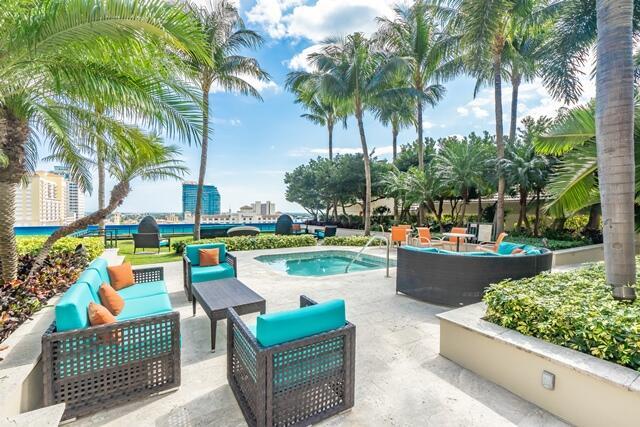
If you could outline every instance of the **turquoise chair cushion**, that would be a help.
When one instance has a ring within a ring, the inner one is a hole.
[[[226,255],[226,245],[223,243],[208,243],[210,244],[187,245],[185,250],[187,256],[191,262],[192,266],[199,265],[199,250],[204,249],[219,248],[219,253],[220,263],[224,262]]]
[[[164,294],[153,295],[141,298],[137,298],[126,300],[122,312],[116,317],[118,321],[130,320],[133,319],[171,312],[172,308],[168,294],[164,293]]]
[[[509,242],[501,242],[499,246],[497,252],[498,254],[503,255],[510,255],[514,249],[521,248],[523,248],[525,245]]]
[[[234,277],[234,269],[230,264],[226,263],[222,263],[216,266],[199,267],[201,266],[192,266],[191,270],[192,276],[192,281],[193,283],[208,281]]]
[[[76,282],[77,283],[82,283],[86,284],[89,288],[95,301],[100,301],[98,291],[100,287],[104,282],[101,277],[97,270],[93,269],[87,269],[81,273]]]
[[[256,327],[256,337],[261,346],[271,346],[333,330],[342,327],[346,324],[345,305],[344,300],[332,300],[326,302],[294,310],[268,314],[258,316]]]
[[[60,332],[76,329],[85,328],[89,326],[88,314],[87,310],[90,302],[99,302],[93,296],[92,292],[86,283],[75,283],[63,294],[55,308],[56,330]]]
[[[167,293],[167,288],[164,281],[157,281],[155,282],[149,282],[137,284],[133,285],[117,291],[120,296],[126,301],[132,299],[143,298],[149,296]]]
[[[169,245],[169,240],[162,240],[159,242],[159,246],[162,247],[168,247]]]
[[[95,270],[99,273],[102,283],[106,283],[110,285],[111,284],[110,279],[107,268],[108,264],[106,260],[102,258],[96,258],[87,266],[87,270],[91,269]]]

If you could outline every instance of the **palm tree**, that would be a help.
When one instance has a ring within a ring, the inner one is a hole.
[[[435,165],[435,161],[427,164],[426,168],[412,167],[406,172],[407,198],[406,204],[410,205],[416,202],[419,206],[426,206],[435,216],[441,230],[443,229],[442,215],[443,211],[442,206],[443,197],[447,191],[447,185]],[[436,199],[439,204],[437,208],[435,204]]]
[[[447,186],[453,189],[458,196],[461,197],[463,202],[460,214],[460,223],[463,224],[471,189],[477,187],[484,177],[484,170],[487,159],[487,153],[484,145],[474,143],[466,138],[461,141],[454,139],[447,140],[438,155],[435,166],[436,170]]]
[[[101,115],[91,108],[99,103],[105,110],[121,117],[132,117],[146,127],[167,131],[193,129],[187,117],[195,105],[184,94],[184,83],[176,78],[168,85],[163,71],[170,62],[165,60],[173,51],[206,58],[202,36],[192,19],[179,7],[160,0],[137,2],[129,0],[82,0],[72,1],[53,0],[31,3],[27,9],[24,2],[3,3],[3,13],[0,19],[0,50],[3,54],[0,64],[0,155],[4,160],[0,172],[0,257],[3,282],[13,282],[17,276],[17,254],[14,230],[16,186],[34,169],[37,159],[37,135],[49,144],[52,153],[66,152],[68,159],[82,155],[77,148],[78,138],[102,128],[111,133],[126,133],[121,122],[108,114]],[[129,68],[136,54],[161,44],[163,56],[149,56],[145,67],[141,61]],[[84,174],[77,165],[83,162],[72,162],[71,172],[75,179]]]
[[[106,206],[88,215],[59,228],[47,238],[34,260],[29,275],[37,273],[45,260],[55,242],[61,238],[103,220],[120,206],[131,190],[131,182],[137,178],[144,180],[154,181],[168,179],[180,179],[188,172],[188,168],[183,165],[181,161],[176,159],[180,153],[176,146],[165,146],[157,136],[148,136],[136,130],[137,135],[135,146],[121,141],[114,144],[106,150],[103,157],[107,168],[111,176],[117,180],[111,191],[109,202]],[[51,156],[51,160],[65,161],[64,157]]]
[[[328,134],[328,141],[329,159],[333,161],[333,132],[335,124],[339,121],[342,121],[344,128],[347,126],[346,120],[348,113],[348,106],[315,91],[313,84],[308,83],[299,85],[294,87],[288,84],[288,89],[292,91],[296,94],[296,98],[295,102],[302,105],[308,112],[301,115],[301,117],[306,119],[315,124],[322,126],[326,126]]]
[[[262,81],[269,81],[269,75],[262,69],[257,61],[253,58],[239,55],[243,49],[255,49],[263,43],[262,37],[256,32],[246,28],[237,8],[229,0],[221,0],[214,3],[210,3],[209,7],[202,7],[192,4],[190,9],[195,18],[199,21],[201,30],[206,34],[207,50],[210,56],[206,61],[196,57],[190,57],[188,62],[191,69],[193,79],[198,83],[202,92],[202,126],[201,153],[194,221],[194,239],[199,241],[204,180],[206,172],[210,124],[209,120],[210,102],[210,90],[216,84],[226,91],[235,92],[262,100],[260,93],[248,82],[247,78],[255,78]]]
[[[317,72],[311,73],[302,71],[290,73],[287,78],[287,84],[292,87],[304,84],[314,84],[316,91],[338,101],[350,104],[358,125],[359,133],[363,156],[365,175],[365,189],[363,205],[365,235],[370,235],[371,195],[372,191],[370,154],[368,149],[363,119],[365,111],[373,109],[377,101],[388,90],[392,79],[396,77],[402,66],[402,62],[398,59],[388,58],[381,52],[374,49],[372,42],[361,33],[355,33],[344,38],[326,44],[319,52],[309,55],[309,59],[316,68]]]
[[[527,207],[529,192],[544,186],[548,164],[546,157],[536,154],[534,145],[520,142],[509,142],[506,152],[506,156],[501,162],[501,169],[503,170],[509,186],[516,186],[519,196],[519,203],[520,207],[519,216],[517,223],[517,228],[521,230],[523,222],[528,229],[529,225],[527,214]]]

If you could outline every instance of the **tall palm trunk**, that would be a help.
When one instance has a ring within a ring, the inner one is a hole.
[[[599,230],[600,226],[601,212],[601,207],[599,203],[590,206],[588,221],[585,227],[585,231],[590,231]]]
[[[27,122],[17,117],[7,108],[0,108],[0,149],[7,158],[8,164],[0,169],[0,252],[1,278],[4,283],[8,283],[17,279],[18,259],[14,227],[15,223],[15,199],[17,186],[26,173],[25,160],[25,147],[28,137],[29,130]]]
[[[540,204],[541,202],[540,197],[541,191],[540,189],[536,189],[536,204],[535,215],[534,230],[533,232],[535,237],[538,237],[539,233],[540,211]]]
[[[502,110],[501,71],[501,49],[495,54],[493,67],[494,77],[494,96],[495,108],[496,130],[496,138],[497,158],[498,162],[504,158],[505,148],[503,134],[503,114]],[[496,227],[495,234],[498,235],[504,230],[504,204],[505,180],[503,172],[499,168],[498,173],[498,196],[495,218]],[[502,47],[502,41],[498,40],[497,45]]]
[[[478,190],[478,215],[477,222],[480,223],[482,219],[482,210],[483,212],[482,203],[482,195]]]
[[[99,136],[96,141],[97,173],[98,171],[98,209],[99,211],[105,208],[105,181],[106,177],[105,164],[105,148],[102,140]],[[101,232],[105,230],[105,223],[104,218],[99,221],[99,229]]]
[[[85,229],[89,226],[105,219],[110,214],[114,212],[122,203],[130,191],[130,186],[128,181],[118,182],[112,189],[110,197],[109,204],[101,209],[99,209],[91,214],[78,219],[67,225],[59,228],[52,234],[47,239],[35,258],[29,273],[29,279],[38,272],[44,263],[51,249],[56,241],[63,237],[80,230]]]
[[[423,107],[422,103],[419,99],[417,102],[417,123],[416,123],[418,139],[417,142],[418,164],[419,169],[423,171],[425,166],[424,163],[423,136],[423,128],[422,124],[423,116]],[[424,219],[424,214],[422,204],[418,205],[418,225],[422,227]]]
[[[460,215],[460,226],[464,225],[464,220],[466,212],[466,210],[468,202],[468,189],[465,188],[462,192],[462,196],[463,200],[462,201],[462,205]]]
[[[513,72],[511,79],[512,88],[511,107],[510,125],[509,140],[511,143],[515,142],[516,137],[517,123],[518,96],[519,88],[521,81],[521,75],[517,72]]]
[[[363,112],[360,103],[356,100],[356,115],[359,131],[363,155],[365,175],[365,192],[363,204],[364,234],[368,237],[370,234],[371,199],[372,185],[369,153],[364,129],[363,118]]]
[[[397,139],[399,132],[399,126],[397,120],[392,120],[392,161],[395,166],[397,157]],[[393,210],[394,220],[399,221],[398,197],[394,197],[393,204]]]
[[[329,158],[331,160],[333,160],[333,134],[334,124],[331,120],[327,121],[328,138]]]
[[[636,270],[635,259],[634,204],[634,90],[633,86],[634,80],[632,30],[633,0],[596,0],[597,17],[596,118],[596,134],[599,180],[603,222],[604,252],[606,278],[607,282],[614,287],[614,297],[622,299],[635,299],[635,293],[631,285],[635,284]]]
[[[196,206],[194,216],[194,230],[193,237],[195,241],[200,239],[201,214],[202,208],[203,190],[207,164],[208,143],[209,131],[209,95],[210,83],[205,80],[202,85],[202,109],[202,123],[203,129],[201,145],[201,154],[196,201]]]
[[[528,195],[526,190],[525,190],[521,188],[520,190],[520,194],[519,207],[520,207],[518,220],[517,224],[517,228],[520,229],[522,228],[522,224],[526,222],[527,200]]]

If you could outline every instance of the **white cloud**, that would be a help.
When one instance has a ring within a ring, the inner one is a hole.
[[[262,93],[270,91],[274,93],[279,93],[282,89],[277,83],[272,80],[268,81],[261,80],[256,78],[252,76],[239,76],[244,80],[254,87],[258,92]],[[226,92],[220,85],[214,84],[209,92],[215,93]]]
[[[375,18],[379,16],[391,16],[393,12],[393,5],[399,2],[395,0],[351,0],[347,1],[325,0],[319,0],[312,5],[302,0],[257,0],[253,8],[246,12],[249,22],[261,25],[271,37],[276,38],[290,37],[297,38],[304,38],[318,43],[330,37],[345,35],[356,31],[360,31],[369,34],[375,31],[377,26]]]
[[[464,107],[458,107],[456,110],[459,115],[463,117],[465,117],[469,115],[469,109]]]
[[[430,129],[434,127],[434,124],[431,122],[424,120],[423,121],[423,129]]]
[[[299,53],[294,56],[288,61],[285,62],[289,69],[293,70],[314,71],[312,66],[307,59],[309,54],[315,53],[319,51],[322,45],[318,44],[310,46],[304,49]]]
[[[228,119],[217,117],[212,117],[211,120],[212,124],[229,125],[234,127],[238,127],[242,125],[242,123],[240,119],[234,118]]]

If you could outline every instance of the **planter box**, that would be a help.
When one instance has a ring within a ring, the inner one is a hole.
[[[483,302],[440,314],[440,355],[501,386],[572,424],[583,426],[640,426],[640,372],[563,347],[552,344],[482,320],[487,306]],[[554,382],[552,389],[543,387],[543,373],[553,374]]]

